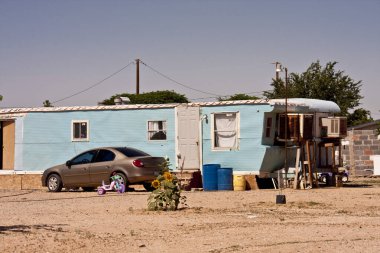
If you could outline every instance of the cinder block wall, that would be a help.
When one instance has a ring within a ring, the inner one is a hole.
[[[5,189],[22,190],[43,189],[41,182],[41,179],[42,175],[34,174],[9,174],[5,175],[0,175],[0,189]]]
[[[356,176],[360,176],[373,175],[374,166],[373,161],[369,159],[371,155],[380,155],[380,140],[379,140],[375,130],[352,130],[348,132],[348,135],[345,140],[349,141],[349,144],[345,146],[343,150],[342,149],[343,161],[344,163],[350,166],[350,171],[351,175]]]

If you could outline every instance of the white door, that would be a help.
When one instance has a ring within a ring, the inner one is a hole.
[[[199,169],[199,107],[178,106],[177,110],[177,163],[178,169],[182,169],[181,168],[189,170],[195,169]]]

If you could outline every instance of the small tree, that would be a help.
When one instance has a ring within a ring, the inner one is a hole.
[[[240,94],[236,94],[232,96],[225,98],[218,98],[218,101],[227,101],[244,100],[254,100],[259,99],[258,97],[254,96],[250,96],[246,94],[238,93]]]
[[[179,103],[187,103],[190,101],[184,96],[186,95],[179,94],[173,91],[170,91],[167,90],[163,91],[156,91],[139,94],[140,95],[126,93],[118,94],[112,96],[108,99],[103,100],[100,104],[109,105],[114,105],[114,99],[120,97],[128,97],[130,101],[130,104],[156,104]]]
[[[347,118],[348,124],[350,126],[354,126],[374,121],[372,117],[371,116],[370,111],[366,110],[362,108],[358,108],[360,109],[356,109],[353,113],[349,114]]]

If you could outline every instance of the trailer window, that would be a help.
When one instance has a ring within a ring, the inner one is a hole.
[[[213,145],[212,148],[218,150],[229,150],[238,148],[238,135],[239,131],[238,126],[239,126],[238,117],[238,113],[234,112],[230,113],[213,113],[213,127],[212,131],[213,131],[212,135],[213,139],[212,141]]]

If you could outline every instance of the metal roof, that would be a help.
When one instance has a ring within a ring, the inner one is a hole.
[[[139,104],[117,105],[109,105],[87,106],[81,106],[59,107],[39,107],[17,108],[0,108],[0,114],[20,113],[33,112],[53,112],[76,111],[90,111],[113,110],[122,110],[145,109],[152,109],[169,108],[173,108],[181,105],[188,106],[217,106],[230,105],[253,104],[268,104],[268,100],[239,100],[237,101],[225,101],[203,102],[186,103],[180,104],[181,103],[171,104]]]
[[[297,98],[291,98],[287,100],[288,106],[288,112],[306,113],[311,112],[338,113],[340,112],[340,108],[335,102],[315,99]],[[285,112],[285,99],[273,99],[268,102],[274,107],[273,111],[280,112]]]
[[[39,107],[17,108],[0,108],[0,114],[13,114],[33,112],[57,112],[80,111],[91,111],[114,110],[125,110],[148,109],[174,108],[178,106],[187,106],[191,107],[196,106],[215,106],[238,105],[261,104],[268,104],[273,106],[273,111],[281,112],[285,110],[285,99],[274,99],[272,100],[260,99],[258,100],[248,100],[226,101],[202,102],[198,102],[179,104],[181,103],[173,104],[140,104],[118,105],[108,105],[86,106],[53,107]],[[326,112],[337,113],[341,111],[335,102],[314,99],[292,98],[288,100],[288,112]]]
[[[371,122],[364,123],[359,125],[348,127],[347,131],[348,130],[363,130],[363,129],[365,130],[373,128],[374,129],[378,128],[378,127],[380,123],[380,119],[376,120],[375,120]]]

